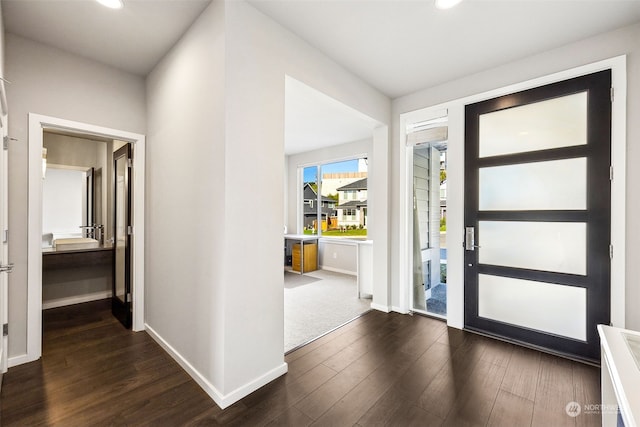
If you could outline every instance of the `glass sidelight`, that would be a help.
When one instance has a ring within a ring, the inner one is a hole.
[[[610,302],[610,178],[610,70],[593,74],[466,106],[465,121],[465,227],[474,231],[474,245],[465,247],[465,327],[471,329],[589,360],[599,360],[599,345],[596,329],[598,323],[609,324]]]
[[[447,185],[446,173],[447,167],[447,118],[446,113],[434,119],[417,125],[408,135],[408,143],[411,147],[412,157],[410,162],[413,172],[411,195],[413,201],[412,278],[412,310],[440,317],[446,317],[447,311],[447,241],[446,237]]]

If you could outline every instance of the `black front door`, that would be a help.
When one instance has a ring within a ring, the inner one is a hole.
[[[599,342],[595,325],[610,322],[610,221],[611,72],[608,70],[465,106],[465,328],[586,360],[599,361]]]

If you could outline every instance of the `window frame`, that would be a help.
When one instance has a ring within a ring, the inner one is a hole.
[[[368,164],[370,155],[366,153],[361,153],[356,155],[316,162],[312,162],[298,165],[298,182],[299,194],[301,195],[302,203],[298,203],[298,217],[300,234],[304,234],[305,230],[304,197],[304,188],[306,183],[304,179],[304,169],[316,167],[316,185],[317,189],[316,196],[319,201],[316,205],[316,215],[315,219],[318,226],[316,235],[320,238],[334,239],[339,238],[334,236],[323,236],[322,227],[322,210],[323,206],[322,199],[322,168],[328,165],[350,161],[359,161],[363,159],[367,162],[367,178],[369,178]],[[349,190],[349,193],[352,193],[353,199],[345,199],[345,201],[357,200],[357,195],[358,191],[353,190]],[[348,208],[355,212],[351,221],[357,220],[357,208]],[[335,203],[332,209],[336,210],[340,203],[339,199]],[[368,228],[366,236],[353,236],[356,238],[368,238],[369,231]],[[367,194],[369,190],[367,181]]]

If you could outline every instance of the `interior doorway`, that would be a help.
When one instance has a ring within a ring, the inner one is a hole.
[[[11,366],[36,360],[41,357],[42,351],[42,196],[42,164],[43,134],[45,130],[108,138],[130,144],[135,154],[133,158],[133,175],[131,180],[135,191],[132,195],[131,231],[131,238],[135,241],[131,254],[131,271],[132,291],[131,296],[132,318],[132,327],[134,331],[144,330],[144,215],[145,139],[144,135],[57,118],[33,114],[29,114],[29,180],[28,199],[29,203],[28,220],[28,296],[27,306],[28,316],[27,341],[27,355],[11,359]]]

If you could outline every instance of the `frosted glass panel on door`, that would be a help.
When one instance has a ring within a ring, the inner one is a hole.
[[[540,222],[498,221],[480,221],[477,237],[479,263],[493,265],[580,275],[586,275],[586,223]]]
[[[587,92],[579,93],[479,115],[479,158],[485,157],[571,146],[583,145],[587,143]]]
[[[586,341],[586,289],[582,288],[488,275],[480,274],[478,278],[478,315],[481,317],[532,329]]]
[[[569,159],[480,168],[479,173],[479,210],[586,210],[586,190],[587,162],[586,158]]]

